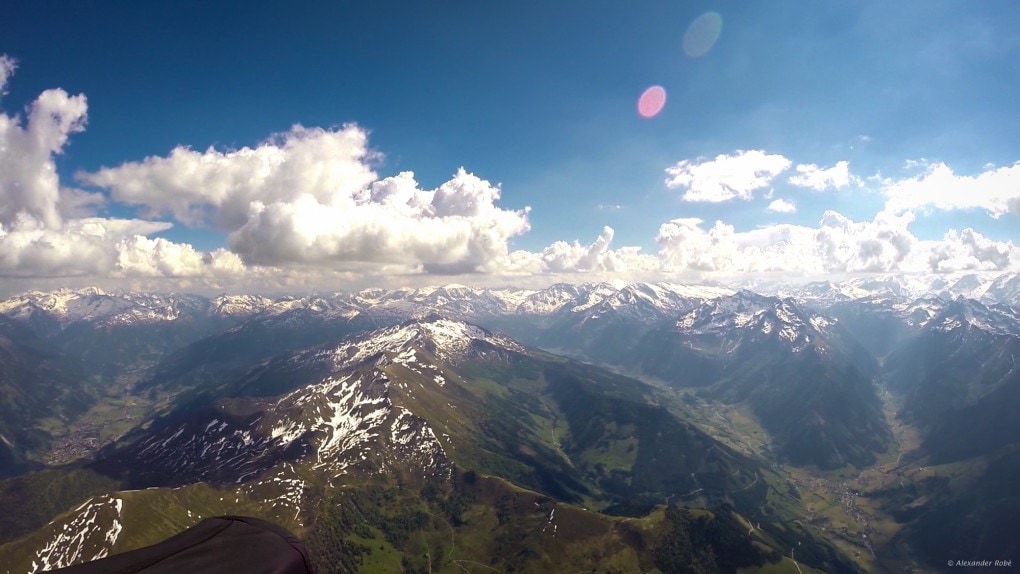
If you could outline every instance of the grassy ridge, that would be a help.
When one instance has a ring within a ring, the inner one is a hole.
[[[451,483],[430,484],[418,492],[376,487],[343,490],[325,504],[305,540],[321,572],[389,572],[400,554],[399,568],[406,572],[547,572],[572,570],[590,572],[736,572],[738,568],[759,567],[780,560],[778,553],[766,551],[750,538],[731,510],[693,512],[675,507],[661,507],[641,519],[611,517],[559,502],[538,493],[517,487],[498,478],[468,472],[459,474]],[[682,570],[681,564],[701,564],[700,570]]]

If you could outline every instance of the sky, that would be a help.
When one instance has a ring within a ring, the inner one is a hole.
[[[760,278],[804,279],[878,273],[1006,272],[1020,269],[1020,40],[1020,6],[1010,0],[866,2],[385,2],[150,2],[102,1],[79,4],[44,0],[5,7],[0,30],[0,291],[79,286],[214,291],[297,291],[422,284],[527,285],[598,279],[698,281]]]

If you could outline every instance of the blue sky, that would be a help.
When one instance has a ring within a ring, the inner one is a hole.
[[[244,265],[322,265],[340,273],[364,273],[373,256],[326,253],[319,260],[257,255],[226,238],[238,228],[212,223],[186,224],[158,202],[124,201],[123,180],[109,178],[104,186],[74,175],[169,155],[176,146],[222,152],[257,146],[296,125],[336,130],[352,122],[368,134],[367,146],[383,155],[370,163],[378,180],[412,170],[422,190],[433,190],[452,179],[460,168],[501,187],[498,209],[517,212],[527,206],[528,231],[507,231],[503,251],[541,254],[558,240],[590,245],[608,225],[615,230],[610,249],[635,245],[648,255],[699,245],[694,239],[679,247],[664,239],[659,226],[672,220],[698,218],[704,231],[721,220],[739,234],[783,223],[816,230],[829,209],[861,224],[872,223],[903,180],[920,177],[944,163],[958,178],[1004,169],[983,203],[908,201],[911,220],[899,226],[929,250],[951,230],[973,229],[1007,255],[1005,265],[988,263],[973,246],[945,269],[1013,269],[1020,232],[1020,206],[1012,213],[1008,188],[1018,188],[1020,153],[1020,37],[1015,32],[1020,6],[1005,0],[976,3],[923,0],[912,2],[535,2],[355,3],[185,2],[34,2],[8,7],[0,24],[0,52],[17,62],[0,103],[0,111],[28,126],[26,108],[45,90],[55,88],[87,97],[87,125],[51,156],[62,184],[105,196],[88,216],[172,222],[172,229],[144,232],[207,253],[223,247],[241,254]],[[709,201],[683,200],[690,186],[666,186],[666,169],[686,160],[689,166],[753,149],[788,159],[788,166],[742,197]],[[847,161],[852,183],[819,191],[790,184],[798,165],[832,166]],[[722,21],[717,40],[698,58],[684,53],[684,39],[691,22],[711,11]],[[637,113],[637,97],[653,84],[665,88],[668,99],[660,114],[646,120]],[[689,253],[673,260],[672,270],[747,271],[747,267],[694,262]],[[848,266],[845,271],[898,270],[895,263]],[[33,275],[25,260],[8,264],[10,276]],[[424,255],[390,264],[448,265]],[[777,198],[797,206],[793,214],[768,210]],[[969,183],[949,184],[940,193],[966,196]],[[589,262],[562,269],[606,271],[607,264]],[[506,269],[487,260],[477,269]],[[116,267],[88,273],[124,274]]]

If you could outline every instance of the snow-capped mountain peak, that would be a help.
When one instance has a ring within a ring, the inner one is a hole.
[[[582,286],[563,283],[559,283],[542,290],[527,294],[516,307],[517,313],[526,314],[547,315],[559,310],[581,297],[585,290]]]
[[[627,286],[625,284],[604,282],[596,284],[590,286],[581,297],[579,303],[572,307],[571,311],[575,313],[580,313],[601,303],[609,298],[614,296]]]
[[[254,315],[269,309],[274,305],[274,301],[270,298],[254,295],[222,295],[213,299],[212,304],[212,312],[216,315],[228,317],[245,317]]]
[[[97,288],[92,287],[77,290],[63,289],[51,292],[30,292],[0,301],[0,313],[19,321],[47,320],[56,323],[62,328],[72,323],[83,321],[107,325],[146,324],[178,320],[187,309],[200,313],[204,312],[209,304],[208,300],[194,295],[130,293],[126,292],[109,293]]]
[[[917,327],[927,325],[931,320],[942,312],[948,301],[938,297],[924,297],[912,300],[891,300],[875,299],[870,302],[876,304],[883,304],[891,309],[909,325]]]
[[[398,353],[405,351],[410,347],[419,346],[440,359],[455,360],[465,356],[474,341],[482,341],[501,348],[523,353],[525,349],[508,337],[490,332],[474,325],[434,314],[425,318],[408,321],[396,326],[380,329],[362,337],[344,341],[330,351],[336,368],[346,368],[360,363],[385,352]]]
[[[735,292],[725,288],[676,284],[665,282],[642,282],[625,285],[619,288],[611,284],[599,284],[592,286],[592,291],[577,299],[579,303],[571,307],[566,307],[571,313],[583,315],[585,321],[599,319],[609,315],[633,320],[654,321],[688,310],[703,301],[731,295]]]
[[[986,305],[978,301],[961,297],[947,303],[943,309],[927,323],[926,328],[942,331],[951,331],[961,328],[975,328],[992,334],[1013,336],[1020,337],[1020,310],[1004,304],[998,304]]]
[[[676,322],[676,329],[688,336],[706,336],[732,338],[736,340],[748,335],[755,337],[777,338],[792,346],[794,352],[802,349],[815,338],[826,331],[835,323],[834,319],[802,310],[789,298],[765,297],[743,289],[733,295],[705,301],[700,305],[683,313]]]
[[[981,297],[983,301],[1004,303],[1016,306],[1020,306],[1020,272],[1013,272],[1000,275],[993,280],[987,287]]]

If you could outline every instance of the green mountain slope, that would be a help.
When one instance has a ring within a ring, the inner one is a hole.
[[[891,437],[873,381],[879,371],[875,359],[835,321],[799,308],[792,300],[761,296],[743,290],[731,296],[693,301],[670,312],[662,311],[656,316],[651,310],[635,315],[631,307],[579,313],[569,309],[530,337],[538,344],[553,347],[582,358],[658,379],[680,389],[690,389],[704,399],[728,405],[745,405],[772,437],[777,454],[793,464],[833,469],[849,465],[860,467],[874,463],[877,456],[887,450]]]
[[[60,564],[144,545],[213,512],[246,513],[279,521],[301,533],[325,562],[370,571],[476,571],[469,568],[540,572],[572,567],[674,571],[673,564],[692,560],[705,571],[727,571],[778,560],[777,549],[801,542],[818,551],[801,559],[835,571],[853,571],[825,542],[788,525],[792,519],[758,463],[723,445],[658,402],[659,391],[636,380],[524,347],[509,339],[460,322],[431,317],[254,364],[245,374],[220,382],[217,393],[178,408],[122,440],[97,461],[75,471],[22,477],[23,484],[77,480],[81,501],[49,525],[0,547],[0,562]],[[15,483],[0,483],[0,511],[31,513],[30,501],[17,499]],[[714,511],[653,510],[665,501],[705,505]],[[627,510],[640,518],[611,517],[599,511]],[[85,534],[64,541],[66,531]]]

